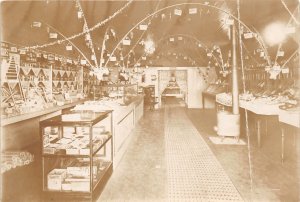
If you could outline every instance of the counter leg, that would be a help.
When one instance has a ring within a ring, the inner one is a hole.
[[[265,134],[267,137],[268,133],[268,121],[266,117],[265,119]]]
[[[284,126],[281,126],[281,160],[282,164],[284,161],[284,135],[285,137],[284,130]]]
[[[258,118],[256,124],[257,122],[257,138],[258,146],[260,149],[261,145],[261,120],[259,119]]]

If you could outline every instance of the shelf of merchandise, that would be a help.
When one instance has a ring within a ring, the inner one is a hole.
[[[43,195],[45,198],[72,199],[72,200],[84,198],[94,200],[101,192],[107,181],[112,173],[113,165],[112,110],[103,112],[81,111],[75,111],[48,119],[40,122],[40,131],[42,142],[42,163],[43,185]],[[70,118],[65,119],[66,115]]]

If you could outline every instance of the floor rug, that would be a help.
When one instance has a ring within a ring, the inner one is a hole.
[[[167,175],[167,193],[169,201],[213,201],[243,201],[243,199],[215,156],[185,113],[184,108],[170,107],[165,107],[165,148]]]
[[[211,142],[215,144],[226,145],[246,145],[246,142],[244,140],[240,139],[237,141],[238,140],[232,137],[225,137],[223,140],[221,137],[217,136],[210,136],[209,138]]]

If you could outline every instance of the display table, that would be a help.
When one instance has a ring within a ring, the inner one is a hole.
[[[277,116],[280,110],[279,108],[279,104],[270,105],[265,103],[252,101],[243,101],[241,99],[239,103],[241,108],[249,111],[255,114],[255,119],[257,131],[257,139],[258,147],[261,147],[261,127],[263,120],[265,123],[265,130],[267,135],[267,121],[269,116]]]
[[[281,129],[281,160],[283,164],[284,158],[284,153],[285,133],[287,127],[292,127],[297,131],[300,127],[300,111],[290,111],[280,110],[278,119],[281,124],[280,123]],[[295,136],[298,133],[294,133]]]

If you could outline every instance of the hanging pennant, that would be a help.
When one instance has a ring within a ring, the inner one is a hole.
[[[175,9],[174,11],[174,15],[181,16],[182,14],[182,10],[180,9]]]
[[[141,24],[140,26],[139,24],[139,29],[143,31],[147,30],[148,26],[148,25]]]
[[[91,37],[89,33],[85,35],[85,40],[87,41],[91,40]]]
[[[189,14],[197,14],[197,8],[189,8]]]
[[[33,22],[32,25],[32,27],[40,28],[42,24],[41,22]]]
[[[210,53],[207,53],[208,58],[209,57],[212,57],[212,53],[208,52]]]
[[[170,38],[169,40],[170,42],[174,42],[176,40],[174,38]]]
[[[57,39],[58,35],[57,33],[49,33],[49,38],[52,39]]]
[[[144,56],[143,55],[142,60],[146,60],[146,57]]]
[[[123,39],[123,45],[128,45],[128,47],[131,43],[132,42],[128,39]]]

